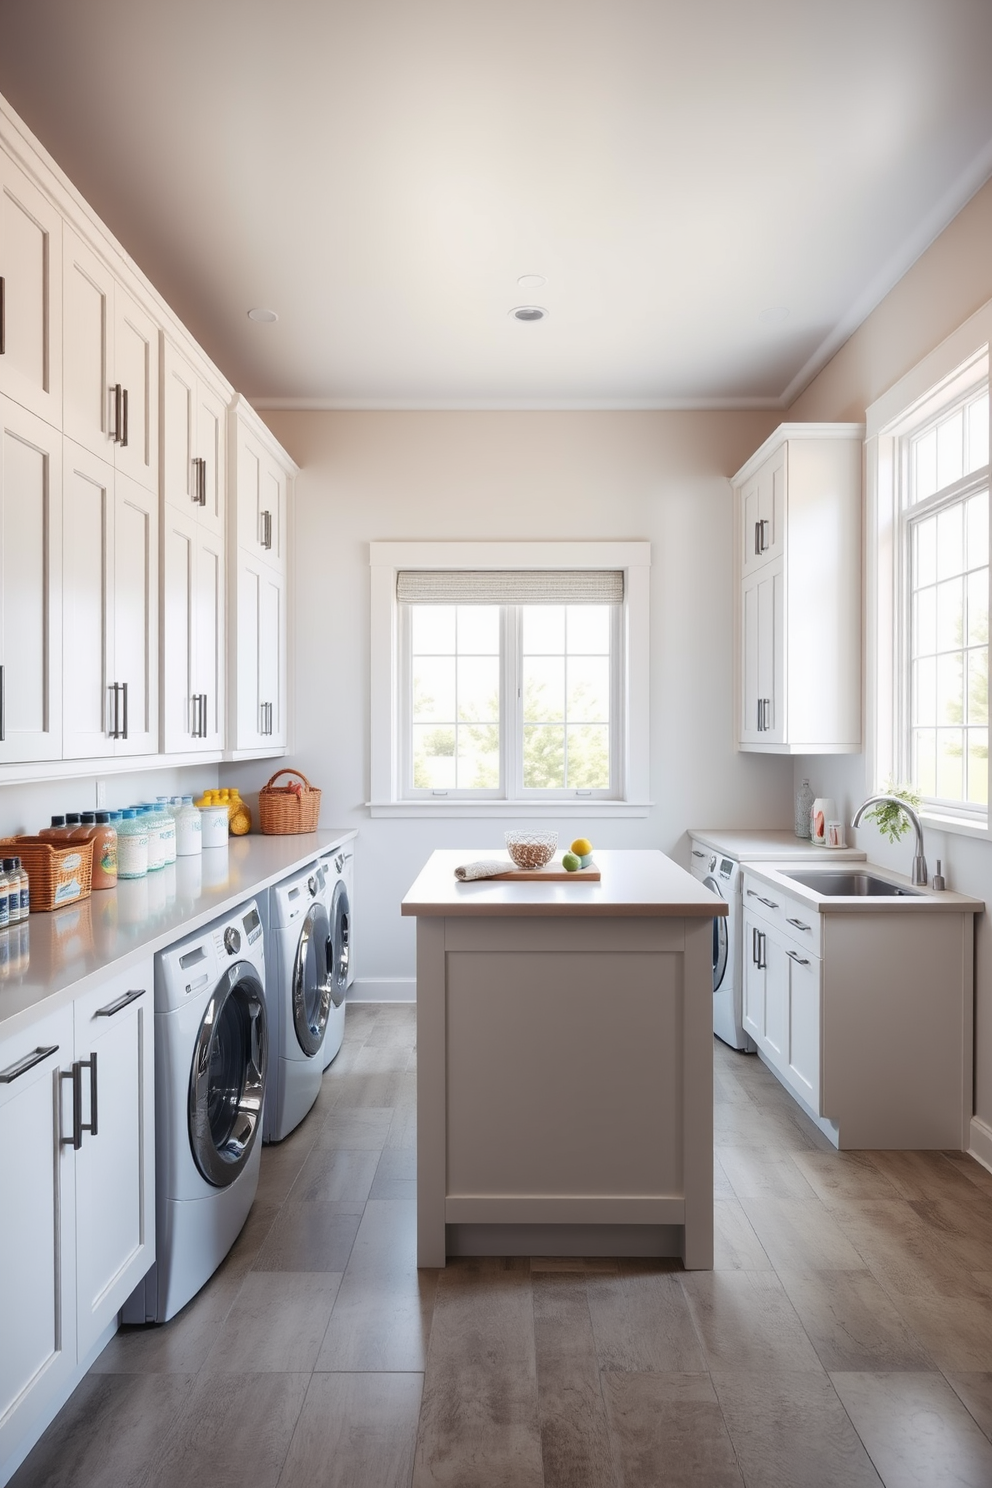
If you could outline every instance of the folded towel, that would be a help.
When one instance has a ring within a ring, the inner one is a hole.
[[[480,860],[464,865],[455,868],[455,877],[460,881],[469,881],[496,876],[513,870],[514,866],[511,860]]]

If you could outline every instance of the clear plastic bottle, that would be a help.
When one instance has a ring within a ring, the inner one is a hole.
[[[7,864],[13,864],[11,859],[0,860],[0,929],[5,931],[11,922],[11,893],[17,892],[19,905],[19,881],[15,878],[12,884]]]
[[[122,819],[118,827],[118,877],[125,880],[142,878],[148,873],[148,854],[149,836],[146,821],[132,807],[121,812]]]
[[[178,856],[188,856],[199,855],[202,850],[202,825],[200,812],[193,802],[192,796],[183,796],[176,815],[176,848]]]
[[[147,836],[148,844],[147,872],[159,871],[164,865],[164,849],[158,817],[153,808],[142,802],[132,808],[136,814],[136,818],[142,822]]]
[[[175,822],[167,803],[168,798],[160,797],[153,803],[145,803],[148,810],[158,822],[163,853],[163,866],[174,863],[176,858],[176,845]]]
[[[20,880],[20,910],[22,923],[28,919],[30,907],[30,892],[29,877],[20,857],[15,857],[14,861]]]
[[[8,918],[11,925],[19,923],[24,916],[21,905],[21,877],[18,859],[12,857],[3,859],[3,874],[7,881],[8,891]]]

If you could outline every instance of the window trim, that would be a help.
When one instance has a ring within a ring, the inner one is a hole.
[[[584,816],[644,817],[649,811],[649,587],[651,555],[649,542],[376,541],[369,544],[371,620],[370,629],[370,798],[366,804],[372,817],[574,817],[579,809]],[[544,797],[527,800],[480,798],[413,799],[402,796],[400,733],[400,631],[395,577],[400,569],[515,569],[622,569],[625,577],[621,655],[624,706],[620,721],[620,794],[616,798]]]
[[[992,304],[990,300],[866,410],[866,751],[870,790],[879,791],[900,772],[903,748],[902,735],[907,681],[904,676],[907,644],[903,631],[906,576],[901,534],[904,520],[900,505],[900,464],[906,434],[925,423],[929,414],[943,404],[950,405],[969,382],[978,382],[992,342]],[[927,808],[921,814],[925,823],[943,831],[992,840],[992,802],[986,823],[975,820],[974,807],[958,815]]]

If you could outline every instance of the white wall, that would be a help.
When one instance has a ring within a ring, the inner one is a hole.
[[[789,419],[863,420],[865,409],[992,296],[992,185],[989,181],[884,300],[789,410]],[[981,1121],[992,1128],[992,926],[986,913],[976,923],[976,982],[975,1041],[976,1111]],[[925,847],[932,871],[936,857],[941,858],[948,887],[981,898],[992,908],[992,844],[959,835],[927,831]],[[872,785],[865,755],[798,759],[795,768],[797,782],[808,775],[814,793],[832,797],[848,822]],[[879,863],[908,873],[913,851],[911,836],[892,847],[871,825],[848,837]],[[980,1153],[985,1161],[992,1161],[992,1131]]]
[[[97,780],[104,782],[106,808],[121,809],[137,801],[153,799],[159,794],[200,794],[202,789],[218,784],[218,765],[152,771],[140,770],[112,773],[114,767],[109,763],[97,775],[14,786],[0,786],[0,836],[33,833],[48,825],[53,814],[63,814],[67,811],[96,810]]]
[[[369,541],[375,539],[649,539],[652,545],[651,622],[651,813],[644,819],[598,823],[593,839],[602,847],[655,846],[687,858],[687,827],[792,824],[792,762],[737,753],[733,745],[731,495],[728,479],[779,421],[770,413],[266,413],[265,418],[300,466],[295,506],[295,745],[290,756],[323,791],[321,825],[356,827],[356,962],[364,995],[409,995],[414,971],[414,928],[398,914],[400,901],[433,847],[492,849],[510,822],[371,820],[363,806],[369,796]],[[263,764],[245,764],[222,775],[245,791],[265,782],[271,772]],[[569,839],[586,825],[578,812],[574,823],[548,823]]]

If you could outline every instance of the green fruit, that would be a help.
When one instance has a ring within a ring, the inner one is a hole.
[[[569,852],[564,854],[562,860],[562,866],[566,871],[571,872],[577,871],[581,866],[579,857],[573,853]]]

